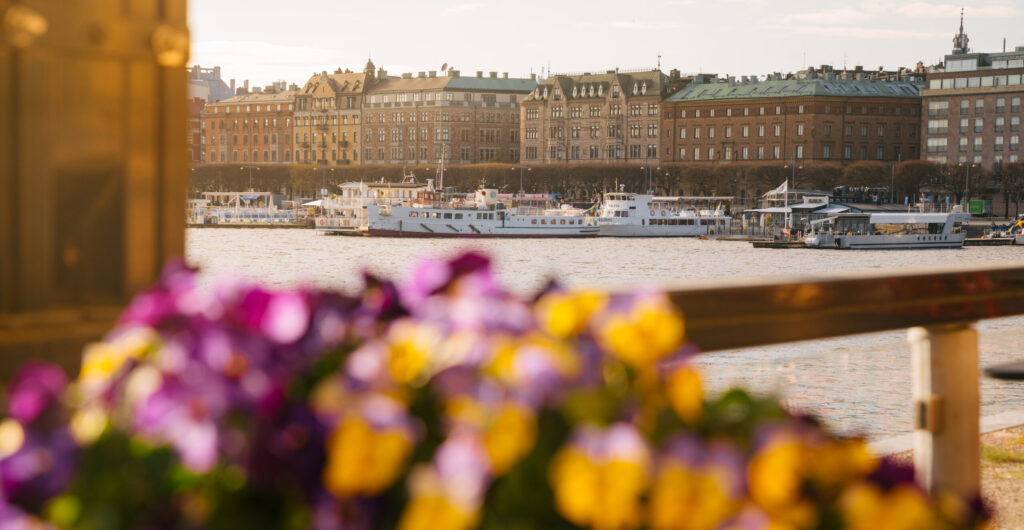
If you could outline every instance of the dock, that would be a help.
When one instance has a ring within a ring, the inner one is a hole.
[[[1014,245],[1014,238],[967,238],[964,242],[964,246],[995,246]]]
[[[803,241],[753,241],[752,243],[754,248],[788,249],[795,248],[808,248]]]

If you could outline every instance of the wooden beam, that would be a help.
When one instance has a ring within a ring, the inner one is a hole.
[[[704,351],[730,349],[908,328],[918,326],[929,326],[1024,314],[1024,266],[1001,266],[913,270],[868,274],[864,273],[776,280],[752,280],[680,285],[670,291],[671,300],[685,313],[689,338]]]

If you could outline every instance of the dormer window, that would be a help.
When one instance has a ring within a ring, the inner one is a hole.
[[[543,98],[547,99],[548,95],[548,89],[546,86],[543,91]]]
[[[603,94],[603,85],[599,85],[597,89],[597,94],[600,98]]]
[[[594,86],[592,85],[590,85],[589,89],[589,93],[590,97],[593,97],[595,95]]]
[[[573,88],[572,97],[577,97],[577,88],[575,85]]]
[[[637,83],[634,83],[633,89],[632,93],[634,94],[632,95],[637,95],[638,93],[639,88]]]
[[[554,97],[556,100],[561,98],[561,93],[559,88],[555,88],[553,92]]]
[[[641,94],[645,95],[647,90],[647,84],[648,83],[644,82],[641,88]]]

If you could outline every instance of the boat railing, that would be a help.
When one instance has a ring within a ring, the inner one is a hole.
[[[980,384],[977,321],[1024,314],[1024,265],[905,271],[898,274],[850,274],[825,277],[721,283],[680,286],[670,292],[671,299],[686,316],[688,337],[704,351],[728,350],[907,328],[912,364],[912,402],[906,405],[913,413],[914,462],[921,482],[927,489],[948,488],[969,496],[980,492],[980,460],[979,437]]]

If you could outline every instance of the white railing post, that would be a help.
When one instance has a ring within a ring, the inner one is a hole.
[[[971,323],[909,328],[908,336],[912,352],[912,392],[914,403],[914,463],[920,484],[930,492],[945,490],[969,497],[980,493],[979,380],[978,334]]]

